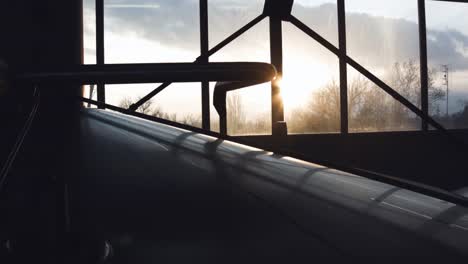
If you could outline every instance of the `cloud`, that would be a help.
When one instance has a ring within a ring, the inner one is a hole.
[[[125,33],[131,32],[147,39],[154,40],[166,45],[175,46],[190,49],[197,47],[199,42],[198,31],[199,24],[198,19],[198,1],[180,0],[172,0],[168,1],[157,1],[158,8],[106,8],[106,30],[110,31],[114,33],[120,32]],[[146,5],[154,5],[155,1],[144,0],[145,1],[134,1],[130,4],[139,6]],[[124,6],[130,1],[112,1],[112,5]]]
[[[428,53],[430,62],[440,65],[443,64],[449,64],[452,70],[466,70],[468,67],[467,63],[468,61],[468,37],[458,31],[452,30],[440,31],[428,30]]]
[[[156,41],[165,46],[195,51],[199,50],[199,19],[198,0],[164,0],[156,1],[144,0],[131,2],[132,6],[157,5],[158,8],[122,8],[130,3],[128,0],[115,0],[108,3],[121,8],[106,8],[106,30],[111,32],[124,34],[130,32],[149,40]],[[410,59],[419,60],[419,36],[418,25],[412,21],[353,13],[348,13],[347,18],[347,32],[348,54],[367,67],[374,68],[386,67],[396,62]],[[221,0],[214,2],[209,2],[210,46],[214,45],[262,12],[262,1],[241,1]],[[453,70],[468,70],[468,36],[456,30],[440,30],[428,29],[428,42],[429,62],[435,65],[444,64],[450,64]],[[337,25],[336,4],[326,4],[314,7],[308,6],[301,6],[296,3],[293,14],[337,46]],[[239,53],[249,53],[253,47],[264,47],[269,35],[267,27],[255,27],[249,34],[250,38],[244,38],[235,45]],[[310,43],[302,33],[290,26],[285,26],[284,37],[295,52],[310,50]],[[318,60],[330,59],[326,52],[321,51],[315,51]]]
[[[108,4],[110,5],[106,5],[105,8],[122,8],[126,9],[131,8],[139,8],[146,9],[151,8],[149,9],[157,9],[161,7],[157,4]]]
[[[348,13],[346,18],[347,34],[347,45],[348,55],[370,68],[378,68],[387,67],[393,63],[410,59],[419,61],[419,27],[417,23],[408,20],[382,17],[359,13]],[[468,56],[466,56],[468,49],[468,36],[456,30],[435,30],[428,28],[428,50],[429,62],[435,66],[442,64],[451,64],[453,70],[468,70]],[[336,7],[333,3],[317,7],[307,7],[295,8],[296,16],[326,38],[337,46],[337,24]]]

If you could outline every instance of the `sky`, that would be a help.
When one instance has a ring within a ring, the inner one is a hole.
[[[105,35],[106,63],[169,62],[192,62],[199,54],[199,43],[198,0],[105,0]],[[416,0],[346,0],[348,54],[380,77],[384,77],[386,69],[394,63],[410,59],[419,61],[419,50]],[[457,99],[468,98],[468,29],[468,4],[441,3],[427,0],[428,42],[429,62],[437,68],[442,64],[450,64],[453,91],[450,106],[451,111],[458,111]],[[332,80],[338,80],[338,61],[336,57],[290,24],[284,22],[284,66],[283,95],[287,112],[304,103],[311,93]],[[209,0],[210,48],[219,42],[262,12],[263,0]],[[269,62],[268,21],[263,21],[231,44],[210,58],[211,61],[256,61]],[[327,0],[296,0],[292,14],[337,46],[337,21],[335,1]],[[154,101],[165,111],[183,114],[200,113],[200,84],[174,84],[157,96]],[[270,112],[270,93],[268,84],[242,90],[244,101],[249,115],[265,114]],[[108,86],[107,97],[110,103],[117,104],[124,96],[141,97],[154,88],[155,84],[139,85],[122,85]],[[85,0],[84,26],[85,30],[85,63],[94,63],[94,31],[93,0]]]

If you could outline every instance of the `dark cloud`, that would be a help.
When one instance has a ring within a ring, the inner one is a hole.
[[[450,68],[453,70],[466,70],[468,67],[468,37],[458,31],[453,30],[441,31],[430,30],[428,33],[428,54],[430,63],[439,65],[444,64],[450,64]]]
[[[157,4],[159,8],[106,8],[106,30],[116,33],[123,32],[131,32],[136,33],[145,38],[157,41],[164,45],[199,51],[199,19],[198,0],[162,0],[158,1],[142,0],[130,2],[134,4]],[[349,13],[347,20],[348,54],[368,67],[384,67],[399,61],[411,59],[419,60],[418,25],[412,21],[379,17],[363,14]],[[253,18],[262,13],[261,1],[254,1],[234,2],[230,0],[210,2],[209,8],[210,34],[211,46],[217,43]],[[428,47],[431,64],[451,64],[453,70],[468,70],[468,37],[460,32],[455,30],[442,31],[428,29]],[[295,6],[294,15],[336,45],[337,41],[337,23],[336,6],[332,4],[327,4],[316,7]],[[250,38],[244,38],[235,46],[243,53],[248,52],[251,47],[264,45],[268,38],[268,31],[266,27],[256,27],[249,34]],[[284,36],[291,47],[297,51],[310,49],[310,43],[302,33],[292,27],[286,26]],[[129,0],[112,0],[105,3],[114,4],[128,4]],[[326,57],[320,57],[323,52],[317,52],[318,60]]]
[[[198,46],[199,40],[198,1],[181,0],[159,1],[142,0],[140,1],[132,1],[131,4],[157,4],[160,8],[105,8],[107,22],[106,25],[106,30],[114,32],[132,32],[140,35],[145,38],[158,41],[164,44],[174,46],[179,46],[183,48],[194,49]],[[116,0],[109,3],[110,6],[117,4],[129,3],[129,1],[118,1]]]
[[[366,66],[371,67],[386,67],[396,62],[408,60],[408,59],[419,60],[419,31],[418,24],[412,21],[372,16],[368,14],[348,13],[346,18],[347,24],[347,34],[348,54]],[[434,65],[447,64],[451,64],[453,70],[464,70],[468,69],[468,59],[467,55],[468,47],[468,37],[459,31],[453,30],[442,31],[428,29],[428,54],[430,63]],[[336,7],[333,3],[313,8],[306,7],[296,8],[296,16],[331,42],[337,45],[337,22]]]

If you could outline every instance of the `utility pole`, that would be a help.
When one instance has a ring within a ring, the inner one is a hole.
[[[449,116],[449,65],[442,65],[444,75],[443,77],[444,81],[444,85],[446,85],[446,113],[447,119]]]

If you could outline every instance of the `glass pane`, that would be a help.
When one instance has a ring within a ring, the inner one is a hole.
[[[248,135],[271,134],[271,84],[267,83],[260,85],[252,86],[228,93],[227,102],[230,103],[232,112],[228,109],[228,135]],[[235,61],[243,61],[270,62],[269,35],[269,27],[268,20],[264,20],[219,51],[210,58],[212,62]],[[219,130],[218,115],[214,108],[211,113],[211,121],[214,125],[213,128]],[[232,23],[226,23],[227,31],[234,32],[238,28]],[[213,24],[210,16],[210,26]],[[230,13],[227,9],[222,12]],[[212,82],[211,86],[213,90],[214,84]]]
[[[83,59],[83,64],[96,64],[96,57],[95,18],[95,0],[84,0],[83,3],[83,50],[84,54]],[[94,86],[85,85],[83,88],[83,97],[91,99],[96,100],[97,94]],[[95,108],[95,106],[90,104],[85,103],[84,106],[87,107]]]
[[[97,89],[96,85],[87,85],[83,86],[83,97],[97,101]],[[83,103],[84,106],[88,108],[97,108],[97,106],[87,103]]]
[[[214,109],[213,101],[214,87],[216,83],[212,82],[210,84],[210,121],[211,131],[217,132],[219,133],[220,132],[219,121],[219,116],[215,108]]]
[[[375,75],[385,81],[391,86],[392,81],[390,77],[395,77],[392,72],[395,70],[396,65],[411,64],[419,64],[419,38],[417,0],[382,0],[378,1],[358,0],[346,0],[346,18],[348,55],[370,71]],[[418,94],[415,96],[407,97],[410,101],[419,106],[419,97],[420,91],[411,91]]]
[[[202,124],[201,111],[201,87],[200,83],[174,83],[159,94],[153,98],[154,104],[159,108],[161,113],[160,117],[185,124],[201,128]]]
[[[213,47],[223,40],[258,16],[263,13],[264,0],[245,0],[241,1],[223,0],[209,0],[208,3],[209,25],[209,37],[210,47]]]
[[[426,1],[427,25],[428,62],[430,70],[429,80],[430,86],[429,95],[429,100],[430,112],[433,117],[440,122],[447,128],[468,128],[468,21],[468,3],[457,3]]]
[[[264,62],[269,63],[270,59],[269,27],[268,19],[265,19],[233,41],[216,53],[210,57],[210,62],[238,61],[240,62],[247,61]],[[237,29],[232,25],[225,25],[233,32]],[[210,28],[212,24],[210,19]]]
[[[142,106],[136,111],[146,114],[198,127],[201,127],[201,96],[199,83],[182,83],[184,84],[175,83],[168,87]],[[106,85],[106,102],[110,104],[122,107],[127,108],[132,104],[136,102],[160,84],[121,84],[123,85]]]
[[[200,55],[199,23],[199,1],[164,1],[148,0],[142,1],[120,0],[105,0],[105,63],[134,63],[169,62],[192,62]],[[191,83],[187,84],[173,84],[157,95],[153,99],[142,111],[175,121],[197,126],[201,126],[201,89],[199,83]],[[106,86],[106,101],[111,104],[122,105],[133,103],[154,89],[160,84],[143,84],[141,85],[113,85]]]
[[[349,130],[352,132],[373,132],[394,131],[417,130],[421,128],[421,119],[418,117],[396,100],[391,97],[379,87],[351,67],[348,67],[348,78]],[[419,69],[416,64],[409,62],[408,63],[395,65],[393,70],[388,73],[387,77],[388,83],[392,85],[396,90],[407,97],[411,97],[418,93],[419,89]]]
[[[199,26],[199,1],[167,1],[147,0],[143,1],[127,0],[105,0],[105,55],[106,63],[132,63],[155,62],[193,62],[200,54]]]
[[[323,37],[336,46],[338,46],[338,21],[336,0],[295,0],[293,7],[292,14],[294,16],[300,20]]]
[[[96,40],[95,35],[96,37],[95,18],[95,0],[84,0],[83,3],[83,41],[84,55],[84,59],[83,64],[96,64]]]
[[[271,134],[271,108],[270,104],[271,96],[271,83],[252,86],[229,92],[226,99],[227,113],[227,123],[228,135],[234,136],[245,135],[267,135]],[[219,115],[213,106],[211,106],[211,130],[214,131],[219,132]],[[215,83],[211,83],[210,86],[211,96],[213,93]]]
[[[340,132],[340,98],[339,75],[339,62],[337,57],[301,31],[288,23],[283,23],[284,35],[284,69],[283,78],[281,82],[281,91],[284,103],[286,120],[288,125],[288,132],[292,134],[297,133],[319,133]]]
[[[228,135],[263,135],[271,133],[271,119],[270,112],[266,109],[261,109],[258,111],[254,111],[251,106],[247,105],[247,102],[252,104],[251,100],[247,100],[252,93],[255,97],[257,93],[263,96],[271,96],[271,92],[267,92],[270,88],[270,84],[264,84],[262,85],[253,86],[230,92],[227,94],[226,103],[228,116],[227,117],[227,121]],[[212,103],[210,107],[211,119],[211,130],[213,131],[220,132],[219,121],[219,115]],[[210,102],[213,102],[213,95],[215,83],[210,83],[210,95],[211,97]]]

